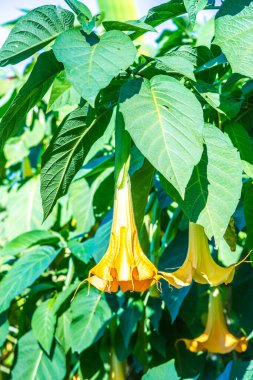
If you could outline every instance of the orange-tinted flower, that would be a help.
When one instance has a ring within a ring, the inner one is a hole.
[[[218,289],[215,289],[210,295],[209,300],[208,315],[206,328],[203,334],[198,337],[194,339],[179,339],[179,341],[183,341],[188,349],[193,352],[203,351],[207,351],[213,353],[217,353],[224,354],[235,350],[238,352],[242,352],[246,351],[248,344],[246,337],[237,338],[228,331],[225,320],[223,312],[223,308],[221,296]]]
[[[115,194],[113,220],[109,245],[107,251],[101,260],[96,266],[92,268],[89,275],[88,282],[100,290],[108,292],[117,292],[119,285],[123,292],[130,290],[142,292],[146,290],[158,281],[157,270],[153,264],[142,251],[139,241],[134,219],[130,183],[128,179],[126,186],[120,189],[116,189]]]
[[[165,279],[173,285],[179,288],[183,286],[190,285],[193,280],[201,284],[208,284],[212,286],[217,286],[224,283],[227,284],[233,280],[236,266],[238,266],[243,260],[228,267],[222,267],[215,262],[211,255],[207,237],[206,236],[203,227],[197,224],[190,222],[189,225],[189,239],[187,256],[183,264],[179,269],[172,273],[160,272]]]

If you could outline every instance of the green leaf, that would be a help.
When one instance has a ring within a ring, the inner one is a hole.
[[[78,293],[71,306],[72,319],[70,327],[71,337],[71,347],[74,352],[80,353],[94,343],[101,337],[108,322],[112,315],[109,307],[103,294],[91,287],[88,295],[87,289],[84,290]]]
[[[179,377],[175,368],[174,360],[171,360],[168,362],[153,368],[149,369],[147,373],[142,377],[142,380],[167,379],[173,380],[177,380],[180,378]]]
[[[32,320],[32,328],[35,336],[42,347],[49,356],[54,336],[54,332],[56,323],[56,317],[54,313],[52,308],[53,304],[53,300],[49,299],[38,306],[33,315]]]
[[[203,148],[202,143],[203,111],[195,96],[178,81],[176,79],[166,76],[161,75],[153,77],[150,81],[146,79],[137,79],[129,81],[122,89],[120,109],[124,116],[126,129],[130,134],[139,150],[151,163],[160,172],[168,179],[183,197],[185,188],[190,178],[194,166],[199,162]]]
[[[106,31],[112,30],[129,31],[153,32],[157,32],[153,27],[140,20],[131,20],[127,21],[105,21],[102,23]]]
[[[246,233],[247,231],[246,247],[248,251],[252,250],[253,248],[253,220],[252,216],[253,210],[253,186],[251,183],[247,188],[245,194],[243,207],[244,205],[244,212],[246,223],[247,228]]]
[[[19,341],[18,346],[18,352],[17,361],[12,372],[12,380],[38,380],[47,379],[53,375],[54,380],[63,380],[66,371],[65,356],[63,351],[60,345],[56,342],[53,353],[50,357],[43,351],[38,343],[33,331],[30,331],[23,336]]]
[[[55,233],[49,231],[39,230],[34,230],[20,235],[12,240],[6,244],[2,250],[0,250],[0,256],[14,256],[21,253],[27,249],[35,245],[51,244],[53,245],[58,243],[60,239]]]
[[[8,308],[12,300],[18,295],[25,289],[31,285],[47,268],[50,264],[55,258],[58,252],[49,246],[41,246],[39,247],[34,247],[23,256],[12,266],[10,270],[5,276],[2,280],[0,284],[0,313]]]
[[[64,349],[65,353],[66,354],[69,350],[71,346],[71,333],[70,329],[71,319],[71,314],[69,309],[61,315],[58,319],[57,323],[56,334],[55,333],[56,338]]]
[[[52,51],[41,53],[28,79],[15,98],[7,111],[3,117],[0,124],[0,150],[2,148],[7,139],[16,134],[19,129],[21,124],[27,113],[31,109],[42,99],[50,87],[54,79],[55,75],[61,71],[63,67],[56,59]]]
[[[234,361],[230,361],[227,365],[224,371],[216,380],[252,380],[253,374],[253,360],[249,361],[244,361],[240,362]]]
[[[184,202],[176,191],[167,183],[163,183],[168,193],[174,197],[190,220],[203,226],[209,240],[214,236],[217,247],[218,246],[225,232],[230,220],[231,216],[234,212],[241,194],[242,182],[242,169],[239,154],[232,144],[227,134],[222,133],[219,129],[207,123],[204,128],[204,138],[207,150],[205,149],[200,162],[195,168],[186,189]]]
[[[83,107],[72,112],[67,119],[58,130],[43,156],[42,167],[41,193],[44,212],[44,217],[47,218],[59,198],[67,193],[70,184],[75,175],[81,167],[86,157],[92,149],[95,143],[102,145],[104,136],[107,136],[105,132],[112,112],[108,110],[94,118],[90,125],[86,125],[87,108]]]
[[[74,30],[68,30],[58,37],[53,47],[54,52],[58,60],[63,63],[66,71],[67,78],[81,96],[86,100],[94,107],[95,101],[99,91],[107,86],[111,81],[115,77],[123,70],[126,70],[134,61],[136,54],[136,49],[129,37],[122,32],[118,31],[110,31],[101,36],[100,41],[96,35],[84,36],[80,31]]]
[[[95,201],[95,197],[98,190],[101,185],[112,172],[114,168],[107,168],[99,175],[97,177],[90,186],[87,181],[83,178],[73,182],[70,187],[70,201],[73,211],[73,217],[77,224],[77,227],[74,234],[88,233],[95,222],[95,217],[94,213],[97,206]],[[106,197],[103,191],[101,199],[102,205],[108,207],[108,203],[106,201]],[[107,194],[110,195],[110,192],[107,186]]]
[[[175,320],[179,313],[179,312],[184,300],[188,294],[190,290],[191,286],[187,286],[180,289],[165,287],[163,288],[162,297],[169,312],[171,317],[171,323],[174,323]]]
[[[242,162],[242,165],[245,172],[249,177],[253,178],[253,148],[252,144],[251,139],[247,131],[240,123],[236,122],[229,122],[225,127],[225,132],[228,134],[234,145],[239,151]]]
[[[129,344],[131,336],[136,330],[138,321],[140,320],[143,314],[143,304],[141,300],[134,302],[126,307],[120,317],[120,330],[121,330],[124,343],[125,347],[127,348]]]
[[[131,177],[131,186],[134,209],[134,213],[137,230],[140,231],[143,222],[147,203],[149,194],[151,188],[154,175],[155,171],[152,165],[146,160],[145,160],[142,167],[134,173]]]
[[[144,21],[150,25],[155,26],[156,26],[168,20],[176,17],[184,13],[185,13],[186,9],[181,0],[172,0],[154,7],[149,10],[147,15]]]
[[[181,74],[194,81],[196,80],[194,75],[194,71],[195,69],[193,63],[187,59],[183,57],[174,54],[172,55],[166,55],[162,57],[157,58],[156,68],[167,72],[170,73],[177,73]]]
[[[72,13],[62,8],[51,5],[47,5],[36,8],[20,19],[11,31],[6,41],[0,50],[0,66],[5,66],[9,64],[15,64],[29,57],[47,45],[52,41],[60,34],[64,31],[73,27],[74,21],[74,17]]]
[[[203,9],[207,5],[208,1],[209,0],[184,0],[184,4],[186,9],[189,16],[190,23],[192,27],[195,25],[197,13]]]
[[[55,216],[52,214],[48,220],[42,224],[43,218],[43,213],[40,192],[40,176],[35,176],[30,179],[21,187],[15,186],[10,191],[7,205],[7,209],[8,215],[5,221],[6,231],[7,236],[9,240],[14,238],[23,233],[36,229],[47,229],[52,227],[55,221]]]
[[[5,341],[9,330],[9,326],[8,317],[7,313],[3,312],[5,313],[0,313],[0,346],[1,348]]]
[[[252,2],[244,0],[244,1],[231,0],[223,2],[219,11],[216,15],[215,24],[215,38],[214,43],[220,46],[220,47],[227,58],[232,68],[233,72],[242,74],[246,76],[253,77],[253,68],[251,63],[253,59],[253,49],[252,45],[253,31],[253,6]]]
[[[78,105],[80,101],[80,96],[70,83],[67,81],[65,71],[62,71],[62,72],[58,74],[53,83],[53,84],[48,105],[47,112],[54,110],[61,110],[63,107],[74,106]]]

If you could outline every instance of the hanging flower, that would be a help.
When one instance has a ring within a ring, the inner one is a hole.
[[[237,338],[228,331],[225,320],[223,312],[223,308],[221,296],[218,289],[216,289],[210,294],[209,298],[208,315],[206,328],[203,334],[198,337],[194,339],[180,339],[177,341],[183,341],[188,349],[193,352],[203,351],[207,351],[211,353],[218,353],[223,354],[231,352],[232,350],[236,350],[238,352],[242,352],[246,351],[248,344],[246,337]]]
[[[190,222],[189,225],[189,239],[187,256],[182,266],[177,270],[171,273],[159,272],[165,279],[177,288],[190,285],[193,280],[201,284],[208,284],[212,286],[217,286],[224,283],[227,284],[233,280],[235,272],[235,268],[242,262],[246,260],[245,259],[228,267],[223,267],[217,264],[212,257],[210,251],[207,238],[203,227],[197,224]]]
[[[124,188],[116,189],[115,194],[113,220],[111,231],[109,246],[105,254],[99,263],[91,269],[87,281],[99,290],[109,292],[116,292],[119,286],[123,292],[130,290],[141,292],[146,290],[158,281],[157,269],[154,265],[146,256],[143,252],[140,245],[134,218],[130,184],[129,178]]]

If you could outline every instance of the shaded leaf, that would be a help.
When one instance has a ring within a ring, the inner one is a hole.
[[[135,331],[136,330],[138,321],[140,320],[143,314],[143,304],[141,300],[134,302],[126,307],[120,317],[120,330],[121,330],[124,343],[125,347],[127,348],[129,344],[132,335]]]
[[[253,148],[252,144],[251,139],[247,131],[242,125],[237,122],[229,122],[225,127],[225,132],[228,134],[234,145],[239,151],[242,162],[242,165],[245,172],[249,177],[253,178]]]
[[[103,24],[104,27],[106,31],[112,30],[129,31],[156,32],[156,30],[150,25],[140,20],[130,20],[128,21],[104,21]],[[130,37],[131,39],[131,34]]]
[[[66,121],[62,125],[57,132],[43,156],[42,167],[41,193],[44,212],[44,217],[47,218],[59,198],[66,194],[71,182],[75,175],[81,167],[86,157],[91,150],[94,144],[103,143],[103,137],[110,119],[111,114],[110,110],[106,111],[95,118],[90,125],[86,124],[87,107],[83,107],[78,109],[71,113]]]
[[[7,140],[9,138],[17,133],[23,120],[27,114],[27,112],[35,106],[39,100],[41,100],[50,87],[56,75],[61,71],[63,67],[56,59],[52,51],[48,51],[40,55],[28,79],[17,95],[14,99],[9,108],[3,117],[0,124],[0,148],[2,148]]]

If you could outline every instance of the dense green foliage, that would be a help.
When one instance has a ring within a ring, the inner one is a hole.
[[[13,65],[32,57],[21,77],[13,70],[8,77],[1,71],[0,81],[0,378],[17,380],[112,379],[112,368],[117,364],[127,375],[116,379],[150,379],[249,380],[253,378],[253,322],[253,270],[249,263],[240,265],[231,284],[220,286],[229,328],[236,336],[246,335],[249,341],[248,349],[240,354],[234,352],[223,355],[189,352],[182,343],[175,345],[176,339],[197,337],[205,330],[209,286],[194,283],[178,290],[163,282],[161,292],[154,286],[142,293],[129,292],[103,293],[84,283],[71,303],[77,285],[88,277],[90,269],[104,256],[109,241],[115,181],[123,164],[115,153],[115,146],[123,141],[113,132],[126,130],[131,138],[130,174],[135,218],[142,249],[161,271],[177,268],[183,263],[187,250],[189,220],[204,227],[215,260],[224,266],[235,263],[253,249],[253,126],[252,122],[253,102],[253,0],[225,0],[220,7],[215,7],[215,1],[199,0],[172,0],[152,8],[143,19],[129,21],[105,20],[99,15],[94,16],[81,1],[65,0],[72,11],[49,5],[36,8],[17,21],[0,51],[0,66]],[[156,32],[155,27],[172,19],[175,31],[165,28],[158,38],[157,54],[148,56],[144,33]],[[201,26],[196,23],[196,13],[204,9],[219,8],[215,17]]]

